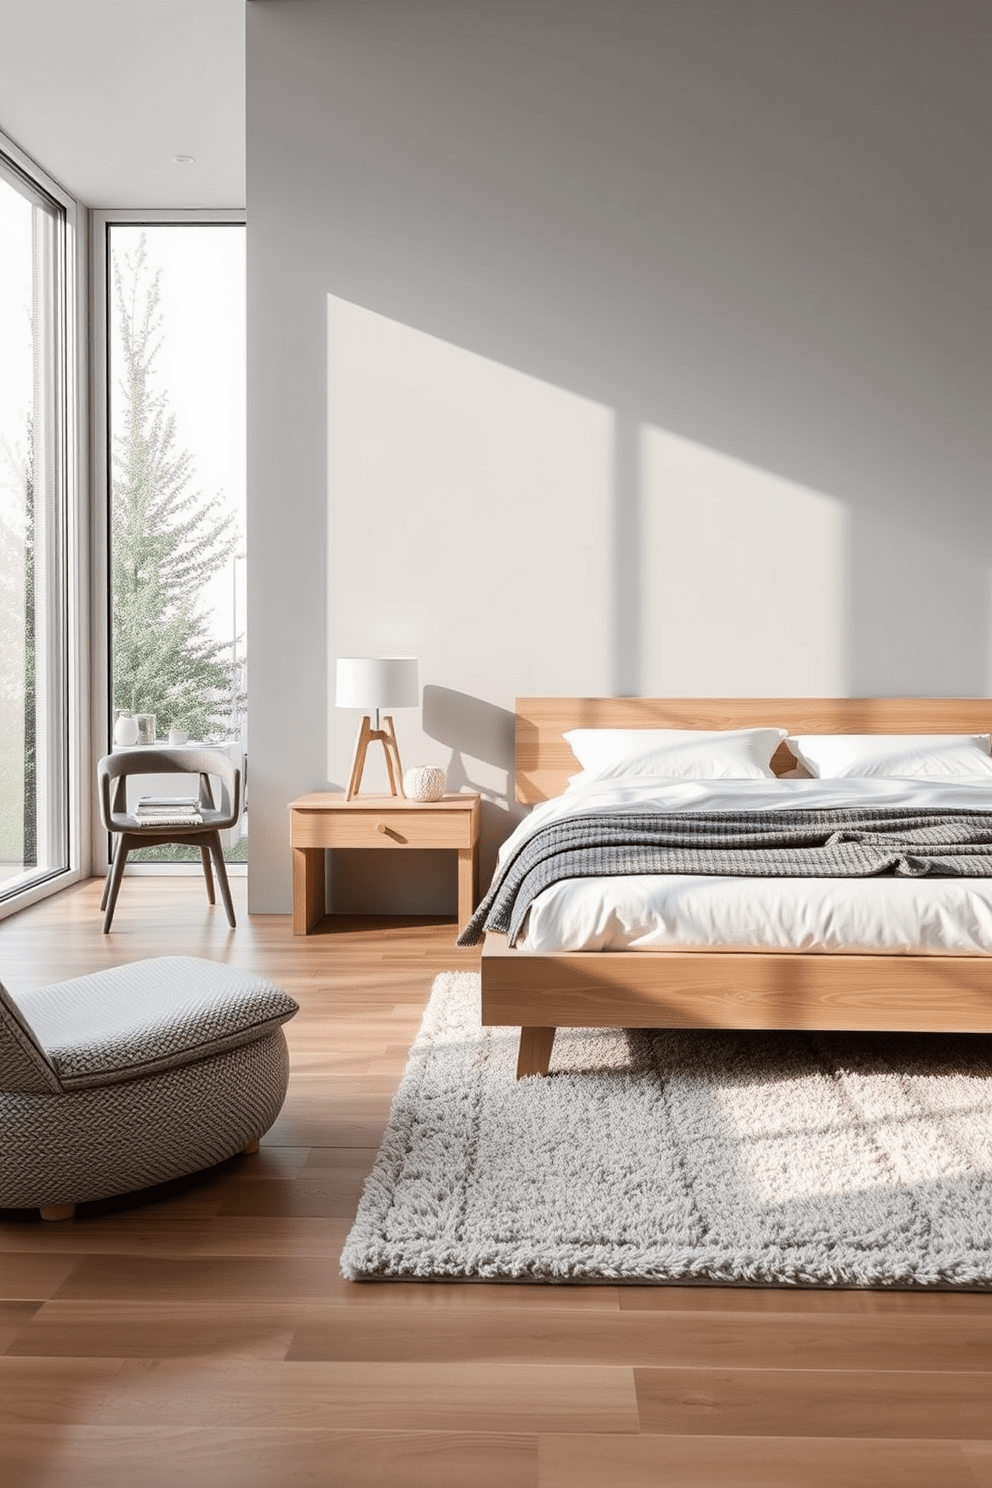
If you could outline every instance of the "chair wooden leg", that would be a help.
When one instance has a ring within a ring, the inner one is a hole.
[[[54,1204],[38,1206],[42,1220],[51,1221],[64,1221],[74,1217],[76,1207],[74,1203],[67,1203],[63,1204]]]
[[[103,928],[103,934],[109,933],[114,913],[121,882],[129,850],[130,850],[123,835],[119,840],[112,867],[108,876],[108,882],[105,891],[105,914]]]
[[[210,853],[207,847],[200,845],[201,860],[206,884],[208,901],[211,905],[215,905],[216,899],[213,878],[211,867]]]
[[[223,854],[219,833],[213,833],[210,842],[210,850],[213,860],[213,864],[230,928],[236,928],[236,921]]]
[[[104,884],[100,905],[100,910],[105,911],[109,894],[112,872],[112,864],[108,869]]]
[[[244,1154],[249,1155],[259,1152],[260,1146],[260,1140],[256,1138],[248,1141],[244,1146],[242,1150]]]

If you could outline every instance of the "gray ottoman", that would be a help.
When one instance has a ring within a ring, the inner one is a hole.
[[[46,1218],[69,1218],[76,1203],[134,1191],[209,1167],[240,1152],[254,1150],[281,1108],[288,1082],[288,1052],[281,1026],[298,1011],[298,1003],[273,983],[230,967],[198,958],[168,957],[136,962],[13,997],[0,985],[0,1207],[39,1207]]]

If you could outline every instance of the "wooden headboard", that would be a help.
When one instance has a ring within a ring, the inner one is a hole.
[[[987,733],[992,731],[992,698],[697,698],[665,699],[632,697],[610,698],[538,697],[515,700],[515,795],[518,802],[535,803],[560,794],[580,766],[562,735],[571,728],[690,728],[709,729],[780,726],[795,734],[828,733]],[[782,745],[771,762],[778,775],[796,764],[790,752]]]

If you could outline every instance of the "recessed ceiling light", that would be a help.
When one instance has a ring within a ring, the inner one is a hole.
[[[179,165],[189,165],[195,163],[195,157],[184,154],[177,154],[172,157],[172,163]]]

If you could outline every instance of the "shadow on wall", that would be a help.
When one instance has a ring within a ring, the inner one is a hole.
[[[447,688],[429,685],[423,689],[422,725],[426,734],[453,751],[446,769],[449,790],[481,789],[473,784],[466,769],[464,756],[481,760],[507,772],[507,789],[499,799],[508,800],[514,762],[514,714],[477,697]]]
[[[328,295],[328,522],[330,530],[327,631],[338,653],[418,654],[439,675],[461,675],[505,706],[514,695],[813,696],[982,693],[988,688],[992,515],[981,502],[959,523],[950,494],[921,515],[900,470],[906,453],[896,449],[870,473],[834,463],[828,485],[793,478],[772,464],[743,459],[726,443],[706,443],[650,416],[650,402],[620,387],[613,403],[593,398],[334,295]],[[500,710],[466,695],[436,691],[427,733],[452,748],[452,787],[467,788],[466,758],[509,771],[511,750],[508,716],[500,755]],[[456,561],[438,533],[456,534]],[[492,768],[479,772],[492,789]]]
[[[427,735],[451,750],[451,756],[445,767],[448,790],[455,792],[465,790],[479,791],[482,797],[481,816],[480,882],[485,886],[492,874],[499,845],[527,812],[513,800],[514,750],[514,714],[474,695],[430,684],[423,689],[422,726]],[[500,792],[473,780],[470,760],[480,760],[506,773],[504,787]]]

